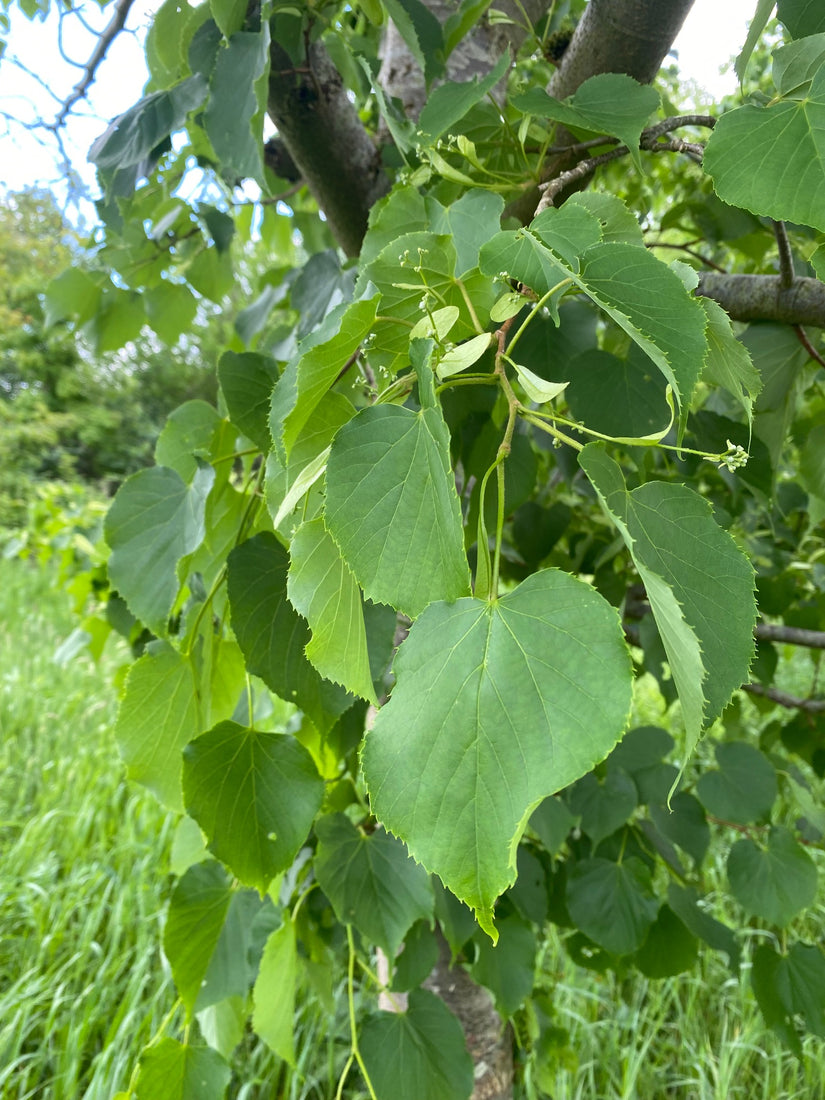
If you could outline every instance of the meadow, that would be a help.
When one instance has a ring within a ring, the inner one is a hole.
[[[174,880],[168,870],[175,823],[148,794],[126,781],[111,735],[117,700],[111,678],[124,655],[110,641],[98,666],[84,653],[60,664],[53,656],[75,625],[67,597],[54,586],[52,574],[17,561],[4,561],[0,591],[0,1096],[4,1100],[109,1100],[130,1084],[139,1050],[157,1033],[181,1034],[184,1022],[160,947],[163,909]],[[825,1053],[821,1040],[806,1038],[802,1060],[788,1053],[764,1027],[748,986],[746,961],[739,979],[730,973],[723,956],[707,952],[695,972],[659,982],[588,973],[572,965],[552,930],[539,955],[541,986],[553,1000],[559,1046],[548,1052],[540,1079],[529,1068],[517,1095],[532,1100],[547,1096],[562,1100],[735,1100],[814,1100],[825,1095]],[[344,1034],[313,1004],[300,1011],[297,1070],[281,1065],[251,1034],[243,1038],[233,1059],[242,1072],[229,1088],[232,1100],[331,1100],[347,1046],[334,1036]],[[825,908],[820,904],[805,931],[810,939],[823,938]],[[707,870],[709,880],[723,876],[721,861]],[[344,1095],[358,1097],[356,1081]],[[341,988],[335,999],[344,1014]]]

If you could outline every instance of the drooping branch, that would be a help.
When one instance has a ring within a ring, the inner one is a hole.
[[[337,240],[349,255],[357,255],[365,232],[371,207],[390,186],[381,166],[379,151],[364,128],[353,105],[348,98],[341,78],[322,44],[317,42],[309,46],[305,67],[297,68],[286,52],[275,42],[271,48],[271,68],[268,97],[268,111],[291,158],[322,210]]]
[[[756,625],[755,636],[762,640],[779,642],[807,648],[825,649],[825,631],[818,631],[779,624],[772,624],[761,622]]]
[[[83,75],[64,102],[50,128],[56,131],[62,127],[75,104],[84,98],[95,79],[99,68],[113,42],[124,28],[127,16],[135,0],[116,0],[113,16],[101,33],[91,55],[83,66]]]
[[[735,321],[770,321],[795,325],[808,325],[825,329],[825,284],[814,278],[796,277],[790,287],[783,286],[782,276],[724,274],[706,272],[700,274],[696,294],[716,300]]]

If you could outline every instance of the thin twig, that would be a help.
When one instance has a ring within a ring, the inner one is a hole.
[[[801,325],[795,325],[794,328],[798,339],[810,356],[813,359],[820,365],[825,367],[825,358],[814,346],[804,329]]]
[[[67,98],[51,126],[55,130],[59,129],[65,122],[73,106],[85,96],[96,77],[97,72],[115,38],[123,29],[127,16],[135,0],[116,0],[113,17],[101,33],[96,46],[83,68],[84,74]]]
[[[558,176],[551,180],[539,185],[539,189],[542,193],[542,197],[535,211],[536,216],[547,208],[552,206],[554,198],[567,186],[584,178],[598,167],[627,155],[629,151],[628,146],[623,145],[598,156],[583,160],[574,168],[562,173]]]
[[[783,642],[798,646],[817,649],[825,649],[825,631],[818,631],[779,624],[772,624],[761,622],[756,625],[755,633],[756,637],[762,640]]]
[[[728,274],[728,272],[722,267],[686,245],[668,242],[645,242],[647,248],[651,249],[656,248],[663,248],[676,249],[682,251],[698,260],[708,267],[722,274]]]
[[[769,687],[756,683],[743,685],[743,690],[752,694],[764,697],[786,708],[802,710],[811,713],[825,712],[825,699],[805,699],[794,696],[777,688]]]
[[[652,142],[662,135],[684,126],[700,126],[712,129],[716,123],[714,116],[693,114],[691,115],[671,116],[659,123],[646,129],[643,134]]]
[[[784,221],[772,220],[772,224],[778,248],[779,258],[779,268],[780,280],[782,287],[787,289],[792,287],[795,277],[793,255]]]

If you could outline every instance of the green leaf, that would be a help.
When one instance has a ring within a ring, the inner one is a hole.
[[[777,7],[777,17],[794,39],[798,39],[825,31],[825,14],[817,0],[778,0]]]
[[[557,856],[571,830],[576,823],[576,818],[559,798],[549,797],[543,800],[533,813],[529,820],[529,827],[539,838],[543,846],[551,856]]]
[[[809,493],[825,499],[825,424],[819,424],[810,429],[800,454],[799,463],[799,475],[802,483]]]
[[[734,933],[725,925],[711,917],[707,911],[698,905],[698,896],[694,887],[684,887],[672,881],[668,887],[668,901],[671,908],[691,933],[715,950],[724,952],[728,957],[731,970],[738,978],[739,972],[740,949]]]
[[[205,534],[204,515],[207,496],[214,480],[213,468],[204,466],[195,473],[191,486],[187,486],[174,470],[163,467],[142,470],[128,478],[120,488],[106,516],[105,538],[112,551],[108,565],[109,577],[135,615],[157,634],[165,634],[167,621],[179,589],[176,567],[181,558],[197,549]]]
[[[444,41],[440,22],[420,0],[381,0],[408,48],[425,75],[428,84],[444,72]]]
[[[800,99],[782,99],[765,107],[747,105],[723,115],[718,121],[706,145],[703,162],[705,170],[712,178],[715,191],[723,201],[763,216],[800,223],[825,231],[825,209],[819,198],[825,185],[825,68],[823,64],[813,77],[807,95]]]
[[[140,1061],[140,1069],[135,1086],[136,1100],[223,1100],[231,1077],[231,1069],[218,1052],[208,1047],[183,1045],[169,1036],[144,1049]]]
[[[696,793],[706,810],[716,817],[739,824],[747,824],[767,820],[778,792],[776,771],[765,755],[753,746],[744,742],[719,743],[715,750],[719,770],[708,771],[701,775],[696,786]]]
[[[115,737],[129,777],[146,786],[169,808],[178,811],[183,809],[181,785],[182,749],[199,731],[199,709],[192,666],[190,662],[165,642],[150,648],[129,670],[115,728]]]
[[[785,927],[804,909],[813,903],[817,888],[817,871],[815,863],[804,849],[784,827],[772,827],[769,832],[767,845],[764,849],[749,839],[740,840],[731,848],[727,862],[728,877],[733,895],[747,912],[781,928]]]
[[[460,507],[449,457],[449,434],[438,408],[426,408],[417,412],[396,406],[383,405],[364,408],[336,434],[329,457],[326,478],[326,524],[342,555],[369,599],[392,606],[415,618],[433,599],[453,600],[469,592],[469,571],[464,551]]]
[[[153,329],[167,344],[174,345],[182,333],[188,330],[197,310],[197,303],[189,288],[181,284],[163,280],[159,285],[148,290],[145,295],[146,318]]]
[[[406,841],[414,857],[439,875],[450,890],[484,915],[515,877],[515,847],[531,812],[543,798],[576,780],[607,755],[625,728],[630,698],[629,658],[616,613],[592,588],[557,570],[536,573],[500,599],[489,602],[466,598],[452,604],[432,603],[414,624],[395,661],[396,684],[389,703],[381,709],[362,749],[362,764],[374,811],[383,824]]]
[[[801,1017],[809,1031],[821,1037],[825,1034],[825,958],[819,946],[800,943],[794,943],[786,955],[780,955],[768,944],[760,944],[754,952],[751,979],[753,990],[766,1023],[801,1057],[802,1051],[795,1019]]]
[[[657,916],[658,904],[652,893],[651,872],[637,857],[628,857],[619,864],[603,858],[596,858],[577,862],[569,873],[567,883],[567,903],[571,918],[584,934],[613,955],[625,955],[640,949]]]
[[[476,941],[477,953],[470,972],[474,980],[492,992],[498,1010],[504,1018],[513,1016],[531,993],[534,985],[537,944],[534,931],[519,918],[511,917],[500,922],[498,926],[499,937],[495,946],[488,936],[478,936]]]
[[[283,463],[288,457],[301,432],[308,424],[313,413],[332,386],[348,361],[356,352],[373,327],[379,300],[376,295],[367,300],[359,300],[348,306],[340,306],[330,313],[319,330],[309,338],[307,351],[302,344],[298,359],[290,362],[276,385],[272,395],[270,429],[276,452]]]
[[[164,953],[169,960],[178,991],[190,1018],[194,1011],[223,928],[232,898],[231,882],[224,868],[217,862],[211,860],[189,868],[176,885],[171,898],[163,936]]]
[[[371,677],[361,594],[353,575],[326,529],[321,518],[300,525],[290,544],[290,567],[287,590],[289,598],[296,610],[307,619],[313,636],[306,648],[306,656],[325,678],[341,684],[349,691],[377,704]]]
[[[207,459],[218,427],[222,422],[219,414],[213,406],[202,400],[194,400],[186,402],[170,413],[158,437],[155,447],[155,461],[159,467],[168,467],[176,471],[185,482],[190,483],[199,468],[197,458]]]
[[[215,246],[202,249],[189,264],[185,272],[188,282],[201,295],[218,304],[230,293],[234,285],[234,277],[231,259],[229,252],[221,253]]]
[[[481,101],[503,76],[509,66],[510,58],[508,53],[504,53],[486,76],[480,79],[477,76],[468,81],[444,83],[433,89],[427,99],[419,117],[418,124],[422,143],[431,144],[444,133],[462,119],[475,104]]]
[[[220,29],[225,38],[229,39],[237,32],[241,30],[245,20],[247,8],[246,0],[210,0],[209,6],[214,20]]]
[[[593,773],[584,776],[573,785],[567,795],[567,804],[572,814],[579,819],[582,831],[591,839],[594,852],[601,841],[615,832],[626,823],[638,804],[637,791],[632,779],[618,767],[610,770],[601,783]]]
[[[45,321],[47,328],[61,320],[72,319],[81,325],[94,316],[101,300],[102,288],[89,273],[78,267],[73,267],[63,272],[51,281],[45,289]]]
[[[278,377],[277,364],[271,357],[254,353],[237,354],[229,350],[222,355],[218,365],[218,376],[229,414],[234,424],[264,453],[272,446],[269,430],[269,416],[272,390]]]
[[[641,973],[651,979],[659,979],[676,975],[692,969],[698,957],[698,942],[682,921],[668,905],[662,905],[644,943],[637,953],[634,960]]]
[[[570,235],[570,225],[559,222],[559,233],[556,237],[552,219],[541,222],[542,240],[529,229],[498,233],[481,249],[481,269],[491,275],[503,269],[542,296],[566,278],[580,288],[619,325],[656,365],[673,389],[680,407],[680,433],[684,430],[691,398],[700,376],[707,349],[704,311],[674,272],[645,249],[622,243],[598,243],[584,250],[578,260],[573,253],[579,242]],[[576,261],[572,266],[562,259],[564,252]],[[590,215],[597,227],[598,219]]]
[[[420,989],[411,991],[407,1012],[402,1013],[383,1012],[369,1017],[362,1027],[359,1038],[359,1048],[378,1100],[467,1100],[474,1089],[473,1062],[468,1052],[461,1026],[442,1000],[427,990]]]
[[[825,34],[819,33],[785,45],[774,50],[772,74],[774,82],[780,95],[795,99],[803,98],[810,88],[810,82],[825,60]]]
[[[659,93],[649,85],[640,84],[625,73],[602,73],[584,81],[573,96],[563,102],[556,100],[537,87],[513,98],[512,103],[521,112],[551,119],[571,128],[616,136],[627,146],[638,170],[643,171],[639,148],[640,135],[650,117],[660,106]]]
[[[684,485],[649,482],[629,492],[618,464],[607,454],[602,444],[587,444],[578,460],[597,492],[604,509],[622,535],[645,587],[679,694],[686,731],[688,753],[692,752],[704,726],[718,717],[737,688],[746,681],[753,652],[753,631],[756,617],[752,567],[729,534],[716,525],[707,501]]]
[[[463,343],[449,350],[438,360],[437,371],[438,379],[443,379],[461,372],[477,362],[494,343],[495,339],[492,333],[485,333],[474,337]]]
[[[264,21],[261,32],[239,32],[233,35],[227,46],[219,51],[210,83],[210,95],[203,117],[204,128],[225,172],[233,179],[253,179],[264,186],[261,133],[254,133],[252,125],[259,108],[255,84],[265,72],[269,61],[269,23]]]
[[[601,241],[629,244],[644,247],[644,240],[641,227],[635,215],[618,196],[608,193],[588,191],[571,195],[564,204],[565,209],[578,204],[599,219],[601,227]]]
[[[194,74],[169,90],[156,92],[142,99],[133,107],[118,117],[94,143],[89,151],[88,159],[101,170],[117,170],[139,164],[167,138],[182,127],[188,114],[202,104],[206,96],[207,84],[202,76]]]
[[[405,937],[403,949],[396,958],[391,987],[393,991],[407,992],[419,986],[428,976],[436,965],[439,957],[439,940],[428,921],[422,919],[415,923]]]
[[[736,59],[734,69],[741,85],[744,80],[745,73],[754,49],[758,42],[772,14],[776,0],[758,0],[756,10],[749,24],[747,37],[742,49]]]
[[[491,0],[461,0],[458,8],[449,15],[444,24],[445,58],[449,56],[461,40],[482,18],[490,5]]]
[[[692,858],[698,867],[704,858],[710,844],[710,829],[702,806],[694,796],[686,792],[678,792],[671,798],[669,806],[655,805],[650,807],[650,815],[657,828],[668,840],[677,845]]]
[[[83,335],[90,341],[95,355],[101,355],[106,352],[115,351],[137,338],[146,319],[141,298],[134,292],[108,288],[103,293],[93,316],[83,326]]]
[[[550,207],[535,217],[531,223],[531,229],[541,242],[553,250],[574,270],[579,271],[579,258],[587,249],[599,243],[601,239],[601,222],[582,205],[573,203],[569,205],[565,203],[561,208]]]
[[[526,367],[514,362],[513,365],[519,380],[529,400],[537,404],[543,404],[558,397],[567,387],[568,383],[549,382],[541,378]]]
[[[339,922],[353,925],[370,942],[382,948],[390,958],[394,956],[406,933],[418,919],[431,919],[434,905],[432,890],[426,872],[412,860],[404,845],[397,839],[380,830],[364,836],[342,813],[320,817],[315,825],[318,844],[314,867],[320,886],[331,902]]]
[[[291,736],[248,729],[226,720],[188,744],[183,753],[183,791],[187,813],[197,821],[207,838],[210,851],[230,868],[236,878],[264,893],[275,875],[289,867],[306,837],[323,800],[324,786],[308,751]]]
[[[294,610],[287,598],[288,555],[273,534],[263,532],[246,541],[232,551],[228,559],[228,588],[233,628],[251,674],[260,676],[268,686],[284,700],[293,702],[308,715],[317,728],[324,731],[353,701],[340,687],[323,680],[303,653],[310,636],[308,625]]]
[[[179,80],[182,74],[185,52],[183,46],[183,40],[187,24],[193,13],[188,3],[180,0],[165,0],[155,14],[146,36],[145,44],[147,64],[152,77],[152,86],[161,89],[169,88]]]
[[[427,206],[432,230],[439,234],[450,234],[456,254],[455,273],[459,278],[478,266],[480,249],[494,231],[499,229],[504,206],[502,197],[487,190],[471,189],[463,194],[457,201],[445,207],[437,204],[433,198],[428,199]]]
[[[705,312],[708,323],[706,331],[708,352],[704,367],[703,379],[726,390],[740,403],[746,414],[748,423],[752,425],[754,401],[762,389],[762,381],[745,346],[734,336],[729,317],[717,303],[707,298],[699,298],[700,303]]]
[[[296,1065],[295,1056],[294,1027],[298,960],[296,945],[295,924],[287,918],[282,926],[271,933],[265,946],[253,992],[254,1007],[251,1026],[277,1056],[292,1066]]]
[[[754,406],[754,433],[767,445],[773,470],[778,467],[792,418],[795,412],[802,379],[802,373],[809,357],[790,325],[754,324],[747,329],[742,338],[762,379],[763,387]]]

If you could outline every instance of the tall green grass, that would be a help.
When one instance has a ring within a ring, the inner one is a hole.
[[[127,1083],[137,1054],[175,998],[160,957],[160,918],[167,888],[166,864],[172,823],[151,797],[126,784],[111,735],[116,699],[108,684],[113,658],[107,658],[102,669],[81,656],[62,668],[52,660],[55,649],[75,625],[65,596],[51,587],[49,574],[31,569],[21,562],[5,561],[0,586],[0,988],[0,1096],[5,1100],[108,1100]]]

